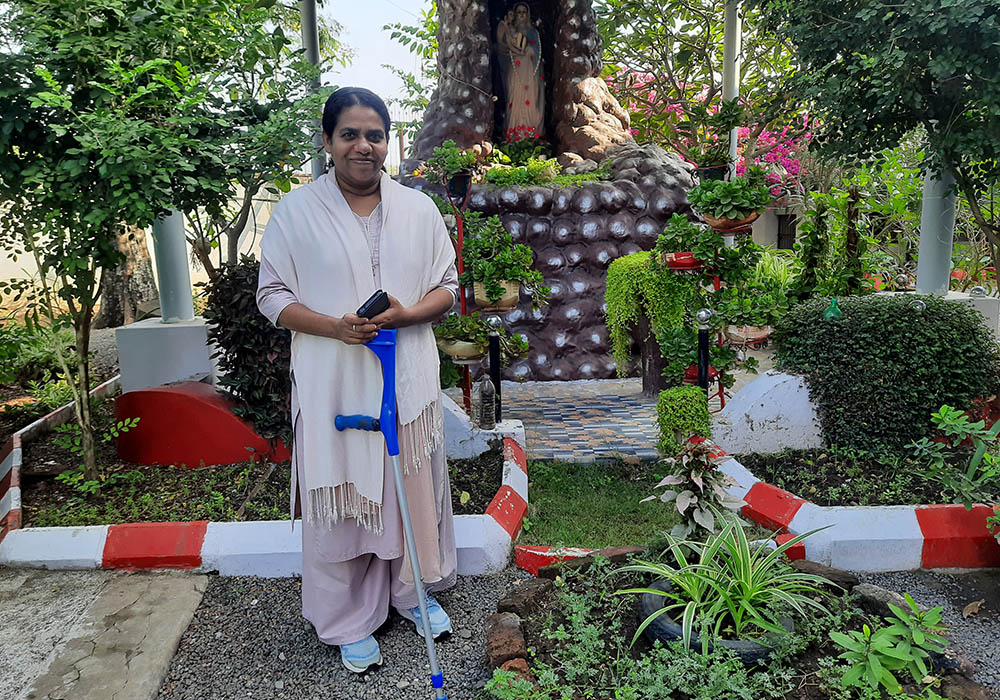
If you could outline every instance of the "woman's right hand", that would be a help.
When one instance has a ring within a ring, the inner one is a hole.
[[[335,324],[333,337],[349,345],[359,345],[371,341],[377,334],[378,326],[369,320],[353,313],[349,313],[339,319],[334,318]]]

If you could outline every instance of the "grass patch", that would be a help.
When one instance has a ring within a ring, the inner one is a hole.
[[[641,503],[641,499],[653,494],[653,487],[666,473],[667,466],[654,462],[628,464],[621,460],[588,464],[557,462],[534,462],[529,465],[529,513],[518,543],[526,544],[599,548],[626,545],[645,545],[660,531],[668,531],[680,520],[674,508],[657,500]]]

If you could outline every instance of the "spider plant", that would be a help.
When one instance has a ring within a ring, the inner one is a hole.
[[[616,593],[654,594],[667,598],[667,605],[645,618],[633,636],[633,645],[644,630],[660,615],[679,611],[683,646],[690,650],[696,622],[700,629],[699,635],[703,653],[707,653],[713,639],[720,639],[723,631],[730,628],[736,638],[746,638],[761,631],[784,635],[785,630],[780,621],[783,612],[790,609],[804,616],[808,607],[829,613],[816,598],[825,594],[821,587],[830,583],[823,577],[794,570],[785,562],[784,552],[823,528],[803,533],[772,549],[766,546],[751,546],[741,521],[731,517],[720,533],[708,537],[704,543],[676,539],[665,535],[676,565],[641,561],[617,570],[644,573],[668,580],[673,587],[670,592],[647,588],[629,588]]]

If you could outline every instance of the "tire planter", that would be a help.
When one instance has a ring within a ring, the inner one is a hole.
[[[447,189],[449,196],[457,200],[463,201],[468,194],[471,183],[472,173],[457,173],[450,178],[447,183]]]
[[[504,291],[502,296],[496,303],[492,303],[487,296],[485,284],[481,282],[474,282],[473,286],[474,292],[474,300],[476,305],[480,310],[489,311],[506,311],[513,310],[517,306],[520,296],[520,283],[515,281],[501,281],[500,284]]]
[[[710,650],[717,646],[732,651],[747,666],[759,665],[767,659],[772,652],[771,648],[760,643],[746,640],[723,640],[708,644]],[[682,627],[665,612],[660,615],[645,628],[644,635],[651,641],[671,642],[680,641],[683,637]],[[666,598],[648,592],[641,595],[640,603],[643,619],[663,608]],[[674,589],[667,579],[660,579],[650,583],[649,588],[666,592],[670,592]],[[783,618],[780,623],[790,633],[794,632],[794,624],[790,618]],[[699,636],[693,632],[691,640],[692,649],[700,649],[701,643]]]
[[[714,229],[721,231],[729,231],[734,234],[737,233],[749,233],[748,227],[760,216],[759,212],[755,212],[748,217],[741,219],[718,218],[707,215],[703,215],[704,220]]]

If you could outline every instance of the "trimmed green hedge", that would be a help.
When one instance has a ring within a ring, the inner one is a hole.
[[[837,299],[844,317],[826,322],[821,316],[831,299],[819,297],[795,306],[778,326],[774,336],[777,345],[776,366],[781,370],[804,375],[819,416],[825,441],[832,446],[871,451],[899,451],[912,441],[931,433],[930,415],[944,404],[968,408],[975,399],[988,397],[997,392],[1000,351],[993,333],[986,327],[980,313],[967,304],[931,297],[908,294],[849,297]],[[910,306],[918,299],[927,306],[921,313]]]
[[[707,438],[711,436],[711,423],[705,391],[698,386],[684,385],[661,391],[657,403],[657,421],[661,435],[658,447],[661,453],[667,456],[673,456],[681,450],[684,442],[694,434]]]

